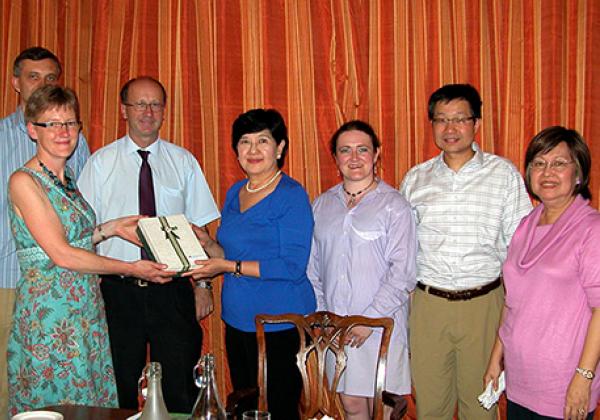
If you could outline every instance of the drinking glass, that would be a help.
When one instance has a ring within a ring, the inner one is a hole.
[[[268,411],[250,410],[252,411],[247,411],[243,413],[243,420],[270,420],[271,416],[269,412]]]

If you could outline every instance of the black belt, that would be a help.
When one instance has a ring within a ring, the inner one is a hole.
[[[103,275],[102,277],[103,281],[108,280],[115,284],[124,284],[131,285],[142,288],[149,287],[168,285],[179,284],[185,284],[189,285],[189,279],[182,277],[174,277],[173,280],[167,283],[157,283],[134,277],[129,277],[114,275]]]
[[[477,288],[455,291],[439,289],[432,286],[426,285],[420,282],[417,283],[417,287],[425,292],[451,301],[468,300],[485,295],[499,287],[502,283],[502,278],[500,277],[490,283]]]

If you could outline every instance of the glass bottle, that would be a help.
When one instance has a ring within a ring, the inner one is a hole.
[[[160,362],[149,362],[143,370],[140,378],[138,381],[138,392],[143,394],[142,391],[142,383],[145,378],[147,382],[147,394],[140,420],[171,420],[164,402],[161,383],[162,375],[162,370]]]
[[[210,354],[204,354],[199,360],[194,369],[194,377],[196,385],[200,388],[199,394],[195,403],[189,420],[226,420],[227,417],[220,400],[216,384],[214,370],[214,355]]]

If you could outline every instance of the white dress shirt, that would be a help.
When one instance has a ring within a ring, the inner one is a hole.
[[[194,224],[202,226],[220,217],[220,214],[198,162],[188,150],[161,139],[159,139],[144,149],[150,152],[148,159],[152,171],[157,217],[182,213]],[[142,161],[141,156],[136,152],[141,148],[126,136],[100,149],[91,156],[80,175],[78,186],[82,194],[96,212],[97,224],[122,216],[139,214],[138,192],[139,172]],[[97,245],[98,254],[126,261],[140,260],[140,248],[120,238],[111,238]]]
[[[473,288],[489,283],[499,276],[511,237],[523,217],[529,213],[532,207],[521,175],[511,162],[498,156],[483,152],[473,143],[474,156],[457,173],[450,169],[443,160],[443,153],[436,157],[414,167],[407,173],[399,190],[411,205],[416,218],[419,247],[417,255],[417,280],[424,284],[447,290],[461,290]]]

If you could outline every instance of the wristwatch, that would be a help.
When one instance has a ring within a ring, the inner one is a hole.
[[[578,367],[574,370],[578,373],[587,379],[592,380],[595,378],[595,373],[591,370],[583,368]]]
[[[195,282],[195,288],[201,288],[205,289],[212,290],[213,286],[212,287],[212,283],[213,282],[200,280]]]

